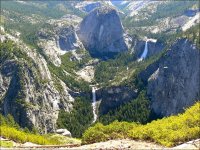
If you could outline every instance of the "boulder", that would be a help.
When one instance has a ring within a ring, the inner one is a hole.
[[[64,136],[71,137],[71,132],[66,129],[58,129],[57,128],[56,133],[60,134]]]

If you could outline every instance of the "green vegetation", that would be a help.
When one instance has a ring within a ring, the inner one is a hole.
[[[142,71],[146,69],[146,67],[155,62],[163,56],[168,48],[168,46],[166,46],[164,50],[160,53],[149,58],[148,57],[145,61],[139,62],[135,61],[136,59],[134,55],[133,54],[125,53],[121,54],[114,60],[110,60],[101,62],[96,68],[95,77],[96,81],[102,86],[104,87],[108,86],[117,85],[129,87],[129,88],[134,90],[137,89],[139,94],[137,98],[132,100],[129,102],[109,111],[107,114],[100,115],[99,120],[100,122],[104,124],[108,124],[115,120],[132,122],[133,121],[138,122],[143,124],[148,122],[151,120],[157,118],[152,116],[153,112],[150,111],[149,104],[150,102],[146,95],[146,83],[140,80],[139,73]],[[124,79],[122,78],[127,77]],[[129,69],[126,68],[128,67]]]
[[[2,63],[6,60],[13,59],[16,57],[19,59],[23,59],[26,58],[28,59],[26,54],[19,49],[14,42],[13,42],[9,40],[5,41],[5,42],[0,44],[0,63]]]
[[[12,148],[13,146],[13,142],[9,141],[0,141],[0,147],[8,148]]]
[[[67,53],[61,56],[61,58],[62,64],[61,64],[63,69],[65,69],[67,71],[74,72],[72,71],[78,69],[78,64],[80,63],[76,60],[72,60],[73,58],[73,54],[70,52]]]
[[[103,61],[98,64],[95,69],[95,81],[102,86],[106,86],[117,85],[130,86],[134,88],[138,86],[142,86],[138,84],[140,83],[136,83],[138,79],[138,74],[148,66],[156,61],[165,53],[169,46],[166,46],[162,52],[151,57],[146,59],[145,61],[139,62],[136,61],[137,58],[133,55],[135,54],[131,54],[128,52],[119,54],[115,59],[111,59],[107,61]]]
[[[173,41],[177,41],[175,40],[181,38],[186,38],[193,42],[200,50],[200,45],[199,30],[200,24],[198,24],[194,26],[185,31],[179,31],[173,34],[165,34],[161,33],[155,34],[149,34],[149,37],[155,38],[162,42],[167,44],[168,45],[173,45],[171,44],[175,42]]]
[[[69,13],[75,14],[80,16],[84,16],[84,13],[81,13],[78,9],[74,9],[68,2],[60,1],[45,1],[26,2],[22,3],[14,1],[2,1],[1,4],[1,9],[3,10],[1,16],[1,20],[2,20],[0,24],[2,24],[7,32],[9,33],[13,33],[13,31],[18,31],[22,34],[20,34],[20,38],[27,44],[37,49],[39,49],[37,45],[38,36],[37,32],[41,29],[45,29],[50,30],[48,29],[52,27],[50,25],[46,23],[47,20],[60,18],[66,14]]]
[[[0,126],[7,126],[12,127],[18,129],[20,129],[19,125],[17,124],[12,116],[13,115],[8,114],[5,118],[1,113],[0,116]]]
[[[150,117],[150,113],[149,106],[150,108],[149,100],[148,100],[144,91],[141,91],[139,96],[135,99],[129,102],[122,105],[116,109],[109,111],[107,114],[100,117],[99,121],[103,123],[104,124],[108,124],[114,121],[114,120],[123,121],[132,122],[147,123]]]
[[[32,128],[31,132],[29,129],[25,128],[24,129],[20,128],[18,124],[15,122],[13,117],[9,114],[5,117],[4,116],[0,114],[0,133],[2,137],[19,143],[31,142],[36,144],[45,145],[51,145],[70,144],[80,144],[80,141],[76,139],[71,138],[62,136],[62,135],[49,134],[41,135],[38,133],[37,129],[33,128]],[[1,141],[1,143],[0,143],[2,147],[11,147],[13,146],[12,142],[6,141]]]
[[[130,54],[130,52],[124,53],[119,54],[115,59],[111,59],[106,61],[103,61],[98,64],[95,69],[95,81],[102,86],[109,86],[119,84],[121,85],[136,86],[136,83],[138,80],[137,75],[149,65],[161,58],[165,53],[177,39],[182,38],[187,38],[200,48],[199,29],[200,24],[198,24],[185,31],[187,32],[180,31],[176,33],[172,34],[166,34],[162,33],[156,34],[148,34],[149,37],[158,39],[158,42],[165,43],[166,46],[162,52],[149,58],[142,62],[137,62],[135,57],[134,54]],[[132,35],[134,39],[138,39],[140,37],[136,34]],[[141,84],[139,86],[143,83],[137,83],[137,84]],[[137,32],[140,33],[142,32]],[[126,69],[129,68],[128,70]]]
[[[120,54],[116,58],[101,62],[96,66],[95,77],[95,82],[99,83],[101,87],[111,86],[117,84],[124,86],[129,86],[134,89],[138,89],[138,97],[123,105],[113,110],[111,110],[106,114],[99,117],[99,123],[88,129],[92,122],[93,117],[91,104],[88,96],[77,98],[75,101],[71,112],[60,111],[57,122],[58,128],[65,128],[69,130],[75,138],[83,136],[83,143],[91,143],[103,141],[110,139],[125,138],[137,139],[154,141],[163,145],[172,146],[180,142],[184,142],[194,138],[198,138],[200,133],[198,125],[200,121],[199,103],[189,109],[183,114],[177,116],[173,116],[159,120],[143,125],[149,121],[150,117],[149,101],[145,92],[145,84],[138,78],[138,74],[148,66],[160,58],[166,52],[163,52],[142,62],[137,62],[135,56],[129,52]],[[58,78],[62,80],[70,89],[76,92],[80,92],[85,95],[92,91],[88,83],[83,80],[77,78],[75,71],[80,69],[91,60],[90,55],[82,50],[76,52],[84,54],[82,61],[70,61],[73,56],[70,52],[61,56],[62,63],[61,67],[57,67],[50,62],[42,50],[37,45],[38,38],[37,33],[40,28],[50,29],[51,25],[45,24],[46,20],[59,18],[68,12],[72,12],[81,16],[85,15],[80,12],[75,10],[64,2],[59,4],[56,2],[30,2],[31,5],[26,5],[26,7],[18,2],[2,2],[2,8],[8,12],[2,12],[1,19],[3,24],[7,32],[11,32],[15,30],[20,32],[22,40],[31,47],[37,49],[40,54],[42,54],[48,63],[49,69],[54,77],[55,87],[59,92],[63,91],[63,87],[59,83]],[[16,81],[15,90],[11,89],[6,96],[7,99],[16,101],[17,107],[33,107],[24,101],[24,69],[29,68],[34,69],[38,66],[27,56],[25,52],[21,50],[10,40],[0,44],[0,63],[2,64],[7,60],[16,60],[17,69],[14,77]],[[0,126],[1,136],[20,143],[29,142],[40,144],[60,144],[74,142],[69,139],[53,135],[39,135],[36,129],[29,130],[28,128],[22,129],[15,122],[12,116],[3,117],[1,114],[0,117],[1,124]],[[174,17],[181,14],[196,3],[195,1],[181,2],[174,2],[166,5],[159,5],[157,11],[151,15],[148,19],[144,20],[136,21],[131,18],[126,18],[125,23],[126,28],[133,27],[150,26],[157,23],[156,19],[161,19],[169,16]],[[185,37],[191,40],[199,47],[199,24],[191,28],[185,32],[178,31],[172,35],[146,33],[146,32],[136,28],[131,34],[135,33],[158,39],[167,44],[166,48],[179,37]],[[6,147],[12,147],[12,144],[8,142],[1,142]],[[37,85],[44,82],[36,75],[33,76],[37,78]],[[128,121],[126,122],[118,122],[120,121]]]
[[[70,59],[71,53],[67,54],[62,57],[62,61],[63,61],[62,65],[59,67],[54,66],[50,61],[48,64],[48,66],[51,72],[64,81],[68,87],[75,91],[82,91],[87,92],[91,91],[88,83],[83,80],[79,79],[77,80],[73,69],[77,69],[81,67],[82,67],[83,64],[89,61],[90,57],[86,53],[84,58],[81,62],[77,63],[79,62],[70,61]],[[0,63],[2,63],[7,60],[10,60],[16,58],[19,60],[26,60],[26,64],[32,69],[37,68],[37,66],[32,59],[28,57],[26,53],[24,52],[19,48],[12,41],[8,40],[3,43],[1,43],[0,48],[0,55],[1,55],[0,59]],[[43,81],[36,75],[40,73],[38,71],[35,75],[38,81],[38,83],[43,83],[46,81]],[[71,72],[71,76],[65,75],[67,74],[63,71],[65,70]],[[20,67],[23,68],[24,64],[20,63],[19,66],[19,70],[20,72]],[[23,75],[23,73],[21,73],[22,76],[19,76],[20,78],[24,76]],[[57,87],[60,88],[62,87],[57,84]],[[60,92],[63,89],[59,89]],[[24,81],[22,80],[21,80],[22,82]]]
[[[91,104],[88,100],[82,97],[76,99],[73,106],[73,110],[70,112],[66,112],[63,110],[60,111],[59,114],[58,118],[57,123],[58,128],[65,128],[69,130],[72,134],[73,137],[81,137],[83,132],[91,125],[92,120],[93,116]]]
[[[88,82],[85,81],[81,79],[77,80],[76,78],[77,76],[71,72],[69,72],[73,74],[71,75],[67,75],[65,71],[62,67],[58,67],[53,64],[50,61],[48,64],[48,67],[51,73],[53,73],[55,75],[65,83],[70,89],[78,92],[82,91],[87,92],[91,91],[89,86]],[[63,89],[59,89],[59,91],[61,90]],[[61,86],[56,86],[59,87]]]
[[[19,14],[30,16],[34,14],[35,14],[49,18],[59,18],[65,15],[66,14],[70,13],[83,17],[85,14],[77,9],[70,5],[71,3],[70,1],[70,3],[62,1],[39,1],[22,3],[17,2],[13,1],[2,1],[1,5],[2,9],[9,11],[17,12]]]
[[[14,121],[13,117],[9,114],[5,117],[4,116],[0,114],[0,126],[1,136],[10,140],[14,140],[12,141],[23,143],[28,142],[32,142],[34,143],[43,145],[48,144],[60,144],[60,142],[56,140],[55,139],[51,140],[44,136],[30,132],[27,128],[23,129],[20,128],[18,124]]]
[[[61,135],[57,134],[51,134],[53,135],[49,134],[45,135],[50,137],[49,138],[53,140],[53,139],[57,140],[61,143],[67,144],[65,143],[70,144],[81,144],[81,140],[76,138],[73,138]]]
[[[130,62],[135,60],[134,56],[128,52],[126,53],[122,53],[118,55],[115,59],[111,59],[106,61],[102,61],[101,63],[96,66],[95,75],[95,81],[102,84],[102,83],[106,84],[107,83],[111,80],[113,80],[116,76],[120,72],[124,71]],[[123,75],[124,77],[124,74]]]
[[[194,26],[189,29],[185,32],[181,32],[180,35],[182,37],[184,37],[190,40],[200,49],[200,33],[199,32],[200,24],[198,24]]]
[[[38,14],[42,16],[54,18],[59,18],[61,17],[66,13],[62,11],[55,7],[54,8],[50,7],[46,7],[44,6],[45,4],[43,3],[41,3],[37,5],[37,3],[33,4],[35,3],[26,4],[22,4],[18,2],[12,1],[2,1],[1,6],[3,7],[1,8],[9,11],[13,11],[18,13],[22,15],[30,16],[34,14]],[[41,7],[42,5],[43,5],[43,7]]]
[[[68,52],[65,54],[61,56],[62,63],[61,66],[62,69],[66,69],[65,70],[70,72],[73,73],[73,71],[78,71],[80,69],[92,59],[92,58],[89,54],[89,52],[85,50],[79,49],[80,50],[76,50],[76,53],[82,56],[81,60],[76,60],[75,56],[71,53],[73,52]]]
[[[200,120],[200,102],[197,102],[196,104],[188,109],[186,109],[185,113],[174,116],[167,117],[159,120],[152,121],[152,122],[145,125],[137,124],[133,122],[134,123],[120,122],[116,121],[110,124],[105,126],[100,123],[98,123],[92,127],[91,127],[83,134],[83,138],[82,139],[83,143],[92,143],[96,142],[105,141],[111,139],[126,138],[145,140],[153,141],[168,147],[176,145],[193,139],[199,138],[200,132],[200,126],[199,128]]]
[[[68,52],[60,57],[62,62],[61,66],[58,67],[53,64],[50,62],[48,62],[48,66],[51,72],[59,78],[71,89],[75,91],[81,92],[79,91],[86,92],[90,92],[91,90],[90,86],[89,88],[89,83],[85,81],[82,79],[78,78],[78,77],[75,72],[76,71],[80,70],[86,64],[92,59],[87,51],[83,50],[77,50],[76,53],[80,53],[78,54],[82,55],[82,59],[80,61],[78,60],[71,60],[75,58],[74,57],[72,53],[73,52]]]
[[[55,144],[61,144],[60,142],[54,139],[52,140],[47,138],[47,137],[37,134],[39,135],[35,134],[29,133],[19,130],[18,130],[15,128],[7,126],[0,126],[1,133],[1,137],[2,136],[8,139],[21,143],[30,142],[43,145],[53,144],[57,145]]]
[[[84,144],[86,144],[98,142],[109,140],[116,139],[124,139],[128,137],[129,130],[138,126],[136,123],[121,122],[115,121],[114,122],[108,125],[104,126],[104,125],[100,123],[96,123],[93,127],[88,128],[84,134],[83,133],[82,142]]]
[[[194,26],[185,31],[179,31],[173,34],[165,34],[161,33],[157,34],[150,34],[149,36],[160,40],[161,41],[169,45],[170,45],[179,38],[186,38],[193,42],[200,50],[200,45],[199,30],[200,24],[198,24]]]

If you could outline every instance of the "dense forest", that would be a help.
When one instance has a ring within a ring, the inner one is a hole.
[[[59,128],[65,128],[69,130],[72,134],[73,137],[82,137],[82,135],[87,128],[91,125],[93,117],[92,108],[91,104],[90,106],[90,101],[82,97],[76,99],[73,106],[73,110],[70,112],[66,112],[63,110],[62,109],[59,113],[59,116],[57,122],[58,129]]]
[[[116,120],[120,121],[135,122],[143,123],[147,123],[148,120],[149,122],[150,116],[150,111],[149,106],[150,108],[150,102],[146,96],[146,93],[143,91],[141,91],[138,97],[135,99],[131,101],[126,103],[115,109],[110,111],[105,115],[100,116],[99,122],[104,123],[102,124],[107,124],[111,123]]]

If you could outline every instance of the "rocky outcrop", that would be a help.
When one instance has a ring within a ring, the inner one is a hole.
[[[99,114],[105,114],[110,110],[114,109],[125,103],[130,101],[136,98],[137,96],[137,91],[136,91],[129,87],[122,86],[120,87],[111,87],[103,89],[100,89],[96,91],[96,93],[97,101],[101,100],[101,102],[99,108]]]
[[[151,101],[152,108],[157,115],[162,116],[168,116],[174,114],[180,113],[186,108],[194,104],[198,100],[200,99],[200,84],[199,86],[200,78],[200,50],[194,45],[186,39],[180,39],[170,48],[172,49],[168,50],[164,56],[160,58],[160,60],[147,69],[153,73],[148,77],[147,93]]]
[[[91,55],[98,57],[99,56],[103,57],[113,55],[111,54],[127,51],[128,49],[126,44],[125,43],[123,35],[123,30],[122,25],[120,21],[120,19],[115,9],[108,7],[101,7],[92,11],[89,15],[84,18],[80,25],[80,28],[78,32],[77,32],[79,37],[85,48],[89,51]]]

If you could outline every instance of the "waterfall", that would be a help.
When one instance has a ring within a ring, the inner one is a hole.
[[[96,91],[95,87],[92,87],[92,100],[93,114],[94,118],[93,119],[93,123],[97,120],[96,107]]]
[[[144,50],[141,56],[138,60],[138,62],[144,60],[146,58],[148,51],[148,41],[146,39],[145,46]]]
[[[102,35],[104,28],[103,24],[102,26],[101,24],[100,29],[98,38],[99,42]]]

